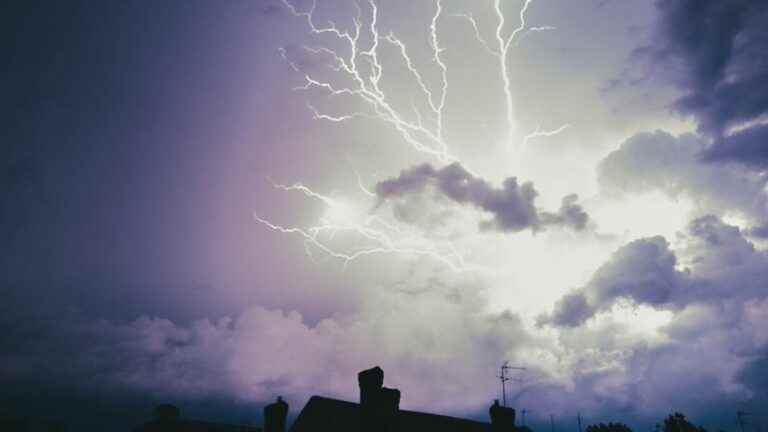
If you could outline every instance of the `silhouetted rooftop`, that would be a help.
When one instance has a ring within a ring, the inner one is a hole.
[[[316,431],[351,432],[360,432],[360,406],[356,403],[317,396],[313,396],[304,407],[290,430],[292,432],[312,432]],[[400,410],[397,415],[398,431],[403,432],[417,432],[429,431],[452,432],[491,432],[491,425],[487,423],[447,416],[404,410]]]
[[[262,428],[239,425],[232,425],[202,421],[190,420],[180,420],[176,421],[150,421],[134,429],[134,432],[260,432]]]

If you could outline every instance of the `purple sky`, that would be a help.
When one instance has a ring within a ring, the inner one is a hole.
[[[311,1],[256,0],[226,2],[21,3],[4,6],[3,131],[0,164],[1,278],[0,399],[9,413],[45,412],[74,424],[118,430],[146,419],[155,402],[176,402],[189,417],[259,422],[263,403],[284,395],[295,415],[311,394],[356,399],[355,372],[379,364],[389,385],[403,390],[402,407],[484,419],[488,404],[499,395],[497,368],[504,360],[528,368],[507,394],[514,407],[531,411],[529,423],[543,428],[552,413],[562,431],[574,426],[577,412],[588,422],[622,421],[644,431],[676,409],[711,430],[735,430],[736,410],[757,411],[768,404],[768,197],[766,190],[768,107],[768,7],[758,2],[677,0],[652,4],[613,1],[361,2],[358,38],[354,38],[355,1],[319,1],[311,16]]]

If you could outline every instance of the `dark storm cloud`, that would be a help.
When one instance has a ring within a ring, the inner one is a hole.
[[[686,94],[675,102],[675,109],[697,119],[701,131],[709,135],[715,143],[707,152],[708,161],[724,160],[745,162],[765,169],[768,151],[764,133],[746,132],[737,139],[729,140],[729,129],[764,116],[768,113],[768,3],[762,1],[740,0],[727,1],[709,0],[674,0],[657,2],[660,19],[658,24],[656,45],[648,50],[666,67],[658,70],[676,70],[682,73],[674,78]]]
[[[704,154],[704,159],[708,161],[728,161],[739,162],[749,166],[760,168],[768,166],[768,125],[760,125],[751,127],[722,138],[715,146],[707,150]]]
[[[755,248],[738,228],[722,222],[719,218],[710,215],[695,219],[689,225],[680,253],[686,257],[686,267],[681,269],[677,254],[663,237],[658,236],[636,240],[618,249],[607,262],[600,267],[585,286],[569,293],[556,302],[551,315],[541,317],[538,323],[566,327],[578,327],[600,312],[610,310],[618,301],[627,301],[635,305],[643,305],[665,310],[679,311],[692,304],[718,304],[729,301],[745,302],[750,300],[768,298],[763,282],[768,276],[768,254]]]
[[[737,375],[739,381],[756,393],[762,396],[768,396],[768,346],[766,346],[764,350],[756,355],[753,359],[749,361],[743,369]]]
[[[491,220],[481,222],[480,229],[491,229],[507,232],[517,232],[527,229],[538,230],[548,225],[565,226],[578,231],[585,229],[589,219],[588,215],[578,203],[576,194],[564,197],[560,208],[556,213],[541,212],[535,207],[534,202],[538,194],[531,182],[518,183],[516,177],[507,177],[500,188],[496,188],[483,179],[474,176],[458,163],[453,163],[438,170],[429,164],[422,164],[402,171],[398,177],[385,180],[378,183],[375,190],[377,195],[382,199],[401,198],[422,192],[429,186],[433,186],[440,194],[459,204],[471,205],[493,215]]]

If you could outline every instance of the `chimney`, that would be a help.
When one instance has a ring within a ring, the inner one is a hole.
[[[289,408],[288,404],[279,396],[275,402],[264,407],[264,432],[284,432],[285,428],[287,415]]]
[[[491,428],[492,432],[511,432],[515,430],[515,409],[508,407],[504,407],[500,405],[498,400],[498,398],[490,408],[489,412],[491,419]]]
[[[360,425],[361,431],[368,432],[389,432],[397,430],[397,415],[399,411],[399,404],[401,395],[399,390],[383,387],[384,372],[380,367],[376,367],[363,371],[358,374],[358,381],[360,389]]]
[[[360,394],[360,405],[363,406],[369,405],[383,387],[383,383],[384,371],[379,367],[377,366],[370,369],[362,371],[358,373],[358,379]]]

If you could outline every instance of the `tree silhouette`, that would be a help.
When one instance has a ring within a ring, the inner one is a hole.
[[[632,432],[631,428],[629,428],[626,424],[620,423],[615,423],[611,422],[606,424],[604,423],[595,424],[587,426],[585,432]]]
[[[684,414],[677,412],[669,415],[664,421],[664,428],[663,432],[706,432],[706,429],[702,427],[694,425],[687,420]]]

